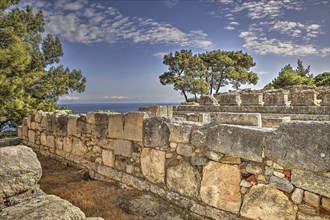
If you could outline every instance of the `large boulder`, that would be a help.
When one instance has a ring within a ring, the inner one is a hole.
[[[42,169],[40,163],[37,158],[36,154],[31,149],[27,147],[22,145],[12,146],[0,148],[0,198],[4,198],[8,197],[13,196],[22,192],[26,191],[36,185],[41,177],[42,173]]]
[[[298,208],[295,204],[293,204],[283,192],[270,185],[264,185],[260,184],[252,187],[249,193],[245,195],[244,201],[241,208],[241,215],[248,218],[255,219],[262,219],[266,220],[271,219],[275,219],[282,220],[280,219],[291,220],[289,219],[295,220]]]

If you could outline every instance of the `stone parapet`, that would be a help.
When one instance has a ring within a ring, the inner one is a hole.
[[[280,124],[279,128],[263,128],[255,126],[247,126],[223,124],[215,121],[207,122],[193,122],[175,118],[149,117],[144,112],[121,114],[102,114],[97,116],[92,113],[83,116],[63,115],[43,113],[40,121],[35,115],[26,118],[19,134],[23,141],[37,151],[88,169],[93,178],[116,181],[128,186],[154,193],[199,215],[213,219],[239,219],[243,218],[256,219],[296,219],[300,214],[311,218],[319,218],[321,214],[330,217],[330,210],[328,210],[329,192],[325,187],[329,181],[330,147],[329,122],[290,122]],[[42,121],[50,121],[45,128],[41,126]],[[107,129],[97,130],[98,124]],[[221,108],[221,106],[208,106],[208,108]],[[313,211],[306,213],[306,208]],[[62,125],[65,120],[68,126]],[[261,115],[255,114],[259,120]]]

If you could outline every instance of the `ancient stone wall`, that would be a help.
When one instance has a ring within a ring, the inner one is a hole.
[[[172,119],[161,117],[150,117],[144,112],[120,114],[100,113],[89,113],[85,115],[68,115],[60,113],[48,113],[38,112],[24,120],[23,126],[18,129],[18,133],[23,142],[43,154],[67,161],[88,169],[93,178],[104,180],[114,180],[129,186],[156,194],[199,215],[215,219],[329,219],[330,205],[330,122],[291,122],[282,124],[278,129],[260,127],[222,124],[218,122],[204,123]]]

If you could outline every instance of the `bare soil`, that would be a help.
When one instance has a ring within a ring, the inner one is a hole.
[[[53,194],[67,200],[82,210],[86,215],[86,217],[101,217],[107,220],[135,220],[139,219],[158,220],[186,220],[201,219],[187,210],[178,207],[174,204],[172,204],[159,197],[149,193],[133,189],[129,189],[121,188],[117,182],[106,182],[95,180],[91,180],[88,175],[84,171],[72,166],[68,166],[54,159],[37,154],[43,170],[43,174],[39,183],[41,189],[48,194]]]

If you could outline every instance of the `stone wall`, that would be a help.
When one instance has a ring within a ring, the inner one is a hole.
[[[104,180],[115,180],[125,185],[156,194],[199,215],[214,219],[329,219],[330,205],[330,134],[330,122],[291,122],[282,124],[278,129],[222,124],[215,122],[207,123],[191,122],[161,117],[148,117],[148,113],[140,112],[122,114],[98,113],[89,113],[85,115],[69,115],[61,113],[50,113],[38,112],[24,120],[24,125],[17,130],[23,142],[43,154],[67,161],[88,169],[93,178]]]

